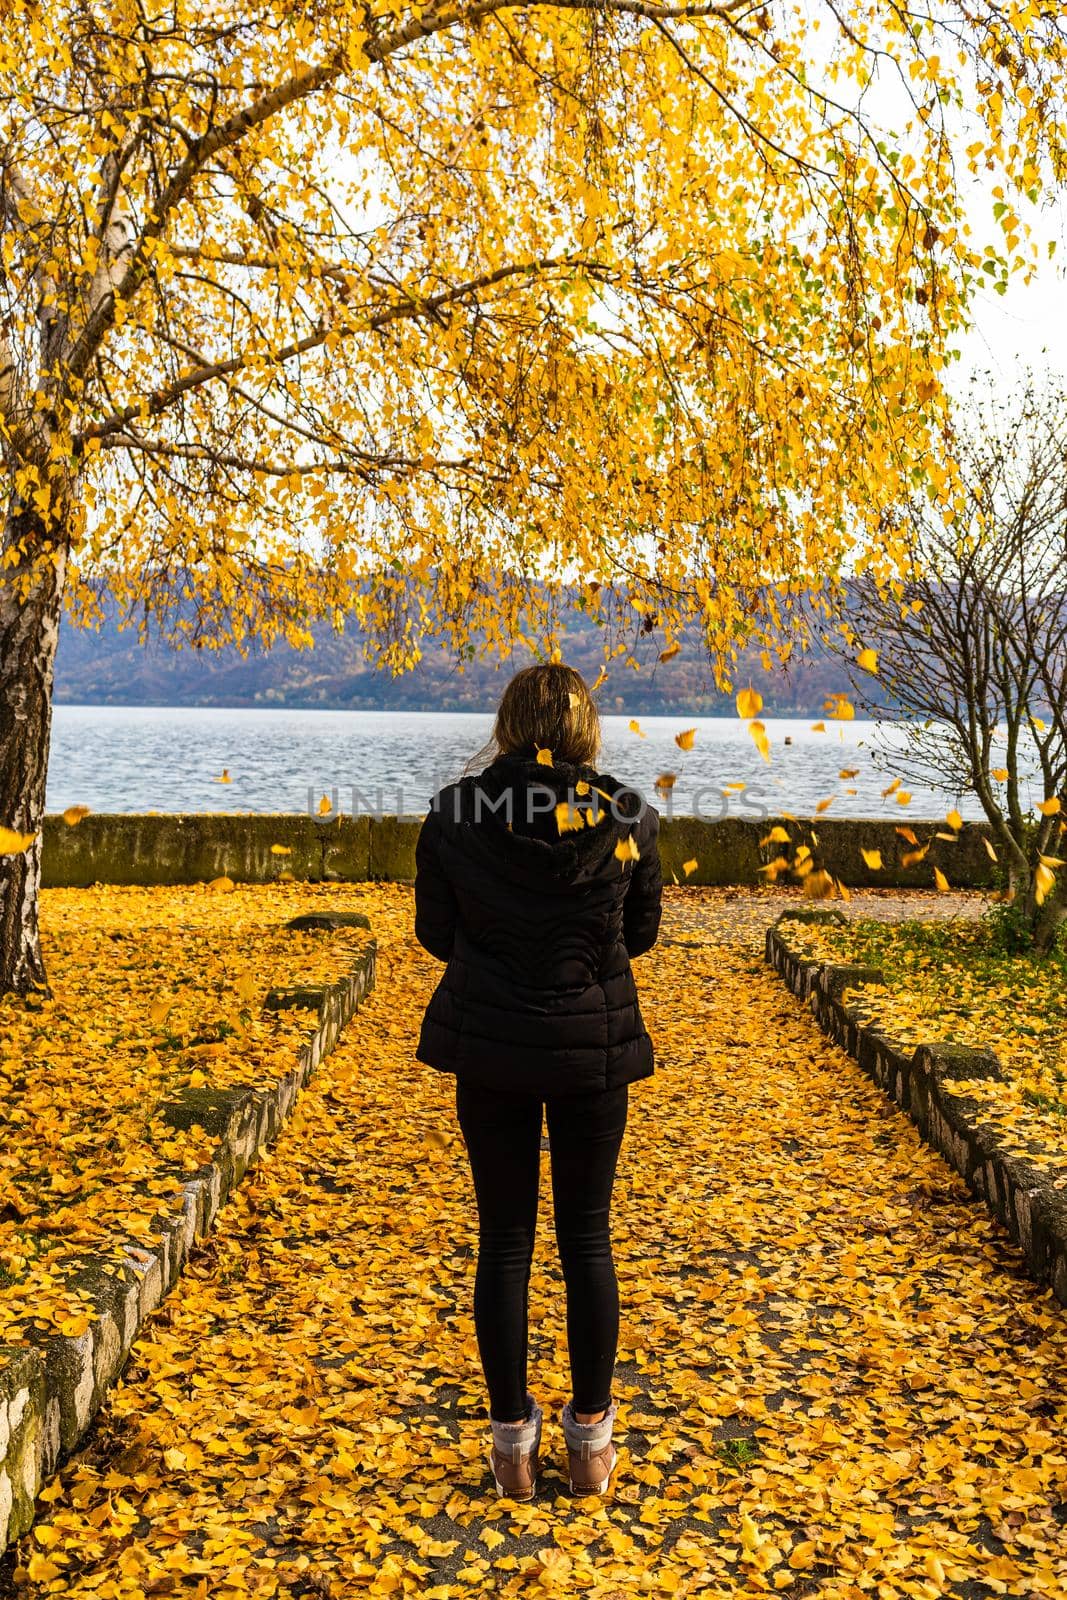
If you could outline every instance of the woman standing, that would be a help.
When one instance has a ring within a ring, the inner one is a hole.
[[[494,727],[496,756],[482,772],[440,791],[423,825],[417,847],[416,936],[429,953],[448,964],[423,1019],[417,1059],[457,1077],[457,1113],[471,1165],[479,1216],[479,1247],[473,1306],[492,1429],[491,1463],[499,1495],[529,1500],[536,1488],[542,1412],[527,1390],[527,1299],[537,1213],[542,1115],[547,1114],[557,1241],[567,1294],[567,1332],[574,1397],[561,1414],[574,1494],[604,1493],[614,1468],[612,1384],[620,1311],[609,1228],[612,1187],[627,1114],[628,1084],[653,1072],[653,1050],[640,1013],[629,959],[652,948],[659,929],[662,887],[657,845],[658,815],[633,791],[594,770],[601,742],[598,715],[587,686],[575,670],[553,663],[518,672],[502,696]]]

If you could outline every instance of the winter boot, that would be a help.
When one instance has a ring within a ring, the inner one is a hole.
[[[562,1423],[568,1451],[571,1494],[583,1496],[605,1493],[617,1462],[617,1452],[612,1440],[613,1425],[618,1406],[612,1404],[603,1418],[595,1423],[583,1424],[577,1422],[572,1406],[569,1402],[562,1412]]]
[[[493,1443],[490,1460],[498,1495],[519,1501],[531,1500],[534,1496],[539,1465],[539,1454],[542,1426],[542,1410],[532,1396],[527,1395],[527,1419],[516,1423],[501,1423],[491,1419]]]

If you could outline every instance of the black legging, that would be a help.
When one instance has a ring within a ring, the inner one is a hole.
[[[547,1114],[557,1243],[567,1290],[567,1330],[575,1412],[596,1413],[609,1407],[619,1325],[618,1292],[610,1241],[610,1204],[616,1166],[627,1116],[628,1088],[543,1099],[458,1084],[456,1109],[471,1163],[479,1214],[479,1249],[474,1298],[475,1324],[493,1421],[514,1422],[525,1417],[527,1385],[527,1297],[537,1215],[542,1106]]]

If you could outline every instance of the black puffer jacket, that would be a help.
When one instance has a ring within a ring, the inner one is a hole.
[[[653,1069],[652,1045],[641,1018],[629,958],[651,949],[659,930],[662,884],[657,843],[658,816],[633,790],[587,769],[503,756],[481,774],[442,789],[423,825],[417,846],[416,935],[425,949],[448,965],[425,1013],[417,1059],[468,1082],[518,1092],[552,1095],[615,1087],[649,1075]],[[600,820],[561,833],[555,807],[562,802]],[[628,838],[638,850],[636,858],[620,860],[615,848]]]

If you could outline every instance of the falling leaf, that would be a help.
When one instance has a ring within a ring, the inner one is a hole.
[[[790,843],[790,836],[787,830],[780,825],[776,824],[771,829],[759,842],[761,847],[767,846],[772,843]]]
[[[930,847],[929,843],[918,849],[908,852],[904,852],[901,858],[902,864],[906,869],[924,860],[928,854]]]
[[[936,865],[933,870],[935,884],[939,892],[948,892],[950,888],[949,883],[943,872]]]
[[[1009,773],[1008,769],[1002,768],[994,768],[991,774],[994,779],[1000,782],[1008,781]]]
[[[552,750],[538,748],[536,752],[536,762],[541,765],[550,767],[553,765]]]
[[[1044,719],[1037,715],[1031,715],[1030,720],[1032,725],[1036,731],[1041,732],[1045,731],[1047,725]]]
[[[877,871],[882,870],[883,863],[880,850],[874,849],[861,848],[861,855],[868,868],[873,871]]]
[[[631,719],[628,723],[628,728],[630,732],[642,738],[648,737],[640,726],[638,719]]]
[[[764,724],[759,721],[751,721],[748,730],[763,760],[769,763],[771,759],[769,740]]]
[[[804,877],[803,892],[806,898],[828,898],[834,891],[834,879],[826,870],[814,869]]]
[[[958,810],[952,809],[946,814],[946,820],[949,826],[954,832],[958,832],[963,828],[964,820]]]
[[[232,781],[228,769],[224,768],[220,775],[213,779],[214,782],[221,784],[230,784]]]
[[[912,845],[918,845],[919,841],[917,836],[912,828],[906,825],[896,825],[893,830],[897,835]]]
[[[913,797],[911,792],[899,788],[894,796],[897,804],[903,807],[911,803]]]
[[[572,806],[569,801],[565,800],[558,803],[555,807],[555,818],[559,834],[582,829],[585,825],[585,815],[581,809],[576,806]]]
[[[736,697],[736,706],[739,717],[745,719],[758,717],[763,706],[763,698],[760,692],[751,687],[740,689]]]
[[[697,858],[692,858],[681,865],[684,873],[687,878],[697,870],[699,864]]]
[[[639,859],[640,853],[638,846],[632,835],[628,833],[617,842],[614,853],[616,858],[623,863]]]
[[[694,744],[697,730],[694,728],[690,728],[679,733],[674,736],[676,745],[684,751],[692,750]]]
[[[288,856],[292,854],[291,847],[283,845],[279,843],[273,843],[270,847],[270,853],[275,856],[282,857]]]
[[[995,848],[989,839],[983,836],[982,843],[989,857],[994,863],[998,862],[998,857]]]
[[[851,902],[851,895],[847,887],[839,878],[836,882],[836,888],[841,898],[846,902]]]
[[[333,809],[331,800],[328,795],[323,794],[318,803],[318,815],[323,816],[328,815]]]
[[[1055,887],[1055,873],[1041,861],[1036,868],[1034,873],[1035,895],[1036,902],[1039,906],[1043,904],[1049,893]]]
[[[671,772],[665,772],[658,775],[655,781],[655,789],[669,793],[675,784],[677,775]]]
[[[207,884],[207,888],[212,891],[219,892],[229,892],[234,890],[235,886],[234,882],[230,877],[223,875],[212,880]]]
[[[585,780],[578,780],[575,785],[575,793],[580,796],[587,796],[590,792],[590,784]]]
[[[68,807],[62,814],[62,820],[70,827],[76,826],[90,814],[89,806],[79,804]]]
[[[853,720],[855,716],[855,708],[845,695],[838,695],[832,709],[827,708],[831,717],[835,720],[844,721]]]
[[[873,674],[878,672],[878,660],[877,651],[871,647],[861,650],[856,659],[861,669]]]
[[[839,778],[846,781],[858,776],[859,769],[844,768],[839,773]]]
[[[739,793],[744,791],[747,786],[745,782],[732,782],[723,786],[723,793]]]
[[[833,803],[835,796],[830,796],[817,802],[816,809],[816,815],[821,814],[830,808]]]
[[[680,653],[681,646],[677,643],[673,643],[661,651],[658,658],[660,662],[668,662]]]
[[[822,733],[826,732],[825,722],[819,721],[811,724],[811,731]]]
[[[36,837],[35,832],[24,833],[5,827],[0,826],[0,856],[23,854],[33,842]]]
[[[901,780],[898,776],[892,780],[888,787],[881,791],[882,798],[886,798],[895,793],[900,788]]]
[[[1035,809],[1045,817],[1049,817],[1058,815],[1062,808],[1062,801],[1057,797],[1052,797],[1037,803]]]

